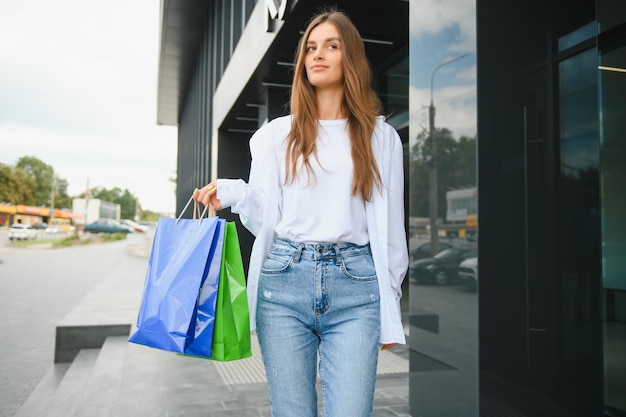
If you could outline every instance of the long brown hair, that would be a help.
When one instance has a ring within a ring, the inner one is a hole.
[[[298,159],[302,156],[302,163],[309,175],[313,172],[309,159],[312,155],[317,159],[316,141],[318,125],[317,104],[315,88],[308,81],[305,66],[306,46],[311,31],[321,23],[328,22],[334,25],[339,33],[341,42],[344,82],[344,93],[343,106],[347,114],[354,172],[352,195],[360,194],[364,200],[371,200],[374,185],[380,187],[382,182],[371,145],[371,138],[377,118],[381,113],[381,102],[371,86],[372,79],[371,70],[365,52],[363,41],[358,31],[349,18],[342,12],[332,9],[313,17],[299,43],[296,54],[294,76],[291,92],[290,107],[293,118],[291,130],[287,138],[286,169],[286,183],[292,183],[297,175],[296,168]]]

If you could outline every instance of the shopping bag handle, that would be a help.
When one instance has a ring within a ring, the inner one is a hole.
[[[201,222],[208,210],[208,214],[207,217],[215,217],[216,214],[214,209],[209,205],[211,204],[205,206],[203,211],[200,214],[200,209],[199,204],[195,201],[193,197],[197,193],[198,189],[196,188],[192,194],[192,195],[179,215],[176,220],[175,224],[177,224],[193,200],[194,205],[193,206],[193,212],[192,217],[195,221],[195,219],[199,219],[201,224]]]

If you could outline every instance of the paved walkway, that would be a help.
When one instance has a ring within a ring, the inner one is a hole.
[[[121,242],[108,245],[89,245],[68,249],[46,249],[12,248],[5,245],[8,241],[5,229],[0,234],[0,335],[0,417],[12,417],[53,364],[55,333],[56,326],[77,304],[120,265],[122,259],[135,260],[127,254],[127,243]],[[140,268],[146,261],[137,259]]]
[[[129,416],[189,416],[270,416],[264,372],[255,338],[253,345],[253,357],[242,361],[223,363],[187,358],[129,343],[126,336],[108,338],[101,349],[83,349],[72,365],[52,365],[54,352],[54,331],[57,326],[93,326],[107,324],[134,323],[141,295],[146,268],[150,236],[135,235],[125,242],[112,243],[65,249],[7,249],[0,238],[0,311],[7,320],[2,321],[3,340],[0,344],[2,387],[0,391],[0,417],[40,415],[52,416]],[[375,417],[408,416],[408,350],[402,346],[394,350],[381,353],[376,394]],[[29,327],[26,338],[22,336],[24,327]],[[27,326],[34,316],[33,326]]]

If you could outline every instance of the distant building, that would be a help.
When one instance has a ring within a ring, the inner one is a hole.
[[[81,213],[85,222],[81,224],[87,224],[102,218],[109,218],[120,221],[121,217],[121,208],[120,204],[99,200],[101,199],[94,199],[74,198],[72,206],[75,213]]]
[[[447,208],[446,217],[446,221],[452,223],[466,222],[470,215],[476,215],[478,206],[478,192],[477,187],[471,187],[469,188],[451,190],[446,192]]]

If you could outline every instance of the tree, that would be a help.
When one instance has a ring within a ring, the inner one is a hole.
[[[13,167],[0,163],[0,201],[14,205],[19,204],[24,204],[31,205],[35,203],[34,192],[36,185],[35,180],[25,171],[21,168]]]
[[[148,210],[142,210],[140,220],[142,221],[146,221],[157,222],[159,217],[159,214],[155,212]]]
[[[22,169],[34,180],[35,186],[33,193],[34,200],[33,204],[39,206],[48,206],[50,202],[51,190],[52,190],[54,174],[53,168],[37,158],[32,156],[22,156],[17,162],[16,167]]]
[[[67,194],[67,190],[69,185],[67,180],[55,176],[56,189],[55,190],[54,197],[55,203],[55,207],[60,208],[72,208],[72,198]]]
[[[445,218],[446,210],[446,191],[454,189],[471,187],[476,185],[476,138],[470,138],[463,136],[456,140],[450,130],[446,128],[439,128],[435,130],[434,138],[437,142],[437,161],[438,185],[437,189],[438,203],[438,217]],[[417,217],[429,217],[429,172],[432,159],[432,141],[427,132],[423,131],[417,136],[417,142],[410,151],[410,215]]]
[[[411,150],[409,172],[409,199],[410,216],[417,217],[428,217],[429,213],[429,175],[428,160],[420,154],[421,150],[419,146],[415,145]],[[420,136],[417,137],[419,141]]]
[[[16,167],[22,170],[34,180],[34,188],[32,192],[33,197],[32,201],[20,203],[41,206],[51,206],[51,196],[54,195],[54,208],[71,208],[72,204],[71,198],[67,193],[68,183],[66,180],[54,175],[53,167],[32,156],[23,156],[17,162]],[[54,193],[51,192],[54,186]]]
[[[91,198],[101,199],[100,200],[118,204],[120,205],[121,217],[127,219],[134,219],[137,205],[137,198],[130,193],[127,189],[121,190],[120,188],[116,187],[112,189],[107,189],[100,187],[96,187],[89,190]]]
[[[135,219],[135,215],[137,206],[137,200],[126,188],[121,196],[117,199],[116,203],[120,204],[121,208],[121,217],[125,219]]]

